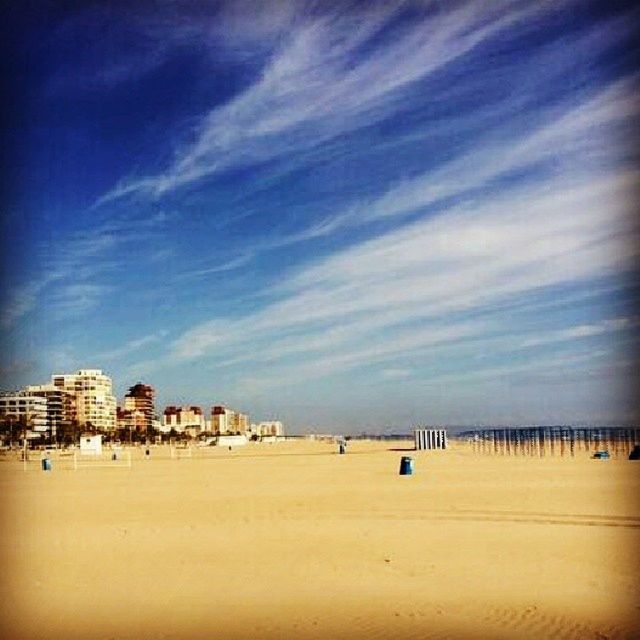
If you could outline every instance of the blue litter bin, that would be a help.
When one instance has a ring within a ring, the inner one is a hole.
[[[414,466],[412,458],[408,456],[403,456],[401,459],[399,475],[412,475]]]
[[[340,445],[339,443],[339,454],[345,454],[346,448],[345,450],[345,446],[342,442]]]
[[[51,460],[45,457],[42,461],[42,470],[45,471],[51,471],[52,467]]]

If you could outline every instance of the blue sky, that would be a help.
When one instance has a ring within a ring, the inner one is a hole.
[[[113,377],[118,396],[139,380],[156,386],[159,403],[227,404],[248,411],[254,419],[282,418],[292,430],[323,429],[348,432],[427,424],[621,423],[638,419],[633,391],[638,382],[638,159],[638,11],[625,4],[581,2],[302,2],[247,2],[88,3],[74,10],[42,2],[14,7],[6,56],[14,98],[5,113],[5,214],[3,218],[2,387],[47,381],[51,373],[97,366]]]

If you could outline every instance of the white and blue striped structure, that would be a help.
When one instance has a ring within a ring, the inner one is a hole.
[[[430,428],[416,428],[414,433],[415,435],[415,448],[418,450],[423,450],[446,449],[448,443],[446,429]]]

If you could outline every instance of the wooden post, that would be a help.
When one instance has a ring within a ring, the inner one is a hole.
[[[529,455],[533,457],[538,455],[538,429],[529,429],[529,434],[531,437],[531,443],[529,446]]]
[[[530,455],[533,457],[538,455],[537,431],[537,428],[533,428],[530,430],[531,438],[531,450]]]
[[[530,428],[528,429],[527,430],[527,447],[529,457],[534,455],[534,430]]]
[[[569,430],[570,442],[570,452],[572,457],[576,456],[575,455],[575,435],[574,431],[571,427]]]

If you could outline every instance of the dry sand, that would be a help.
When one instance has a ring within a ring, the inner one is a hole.
[[[170,460],[166,449],[154,449],[148,461],[137,451],[131,468],[64,470],[70,461],[55,460],[51,474],[33,469],[25,473],[17,462],[0,462],[3,515],[2,535],[1,636],[8,639],[179,638],[640,638],[640,608],[638,568],[640,462],[590,460],[585,452],[573,458],[529,458],[473,455],[463,447],[443,452],[411,452],[416,464],[414,476],[400,477],[397,469],[407,443],[351,442],[346,456],[336,455],[334,445],[306,442],[273,444],[253,444],[238,450],[212,449],[192,459]]]

